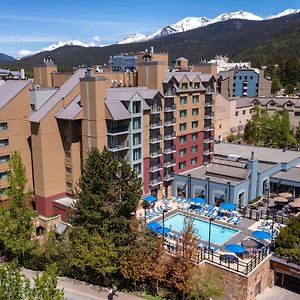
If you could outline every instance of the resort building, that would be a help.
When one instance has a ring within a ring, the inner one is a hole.
[[[228,202],[236,204],[239,208],[243,208],[252,200],[259,196],[266,195],[267,191],[272,192],[283,189],[288,190],[295,196],[300,196],[300,168],[298,167],[300,163],[300,152],[293,151],[252,146],[227,143],[215,144],[214,157],[209,165],[200,167],[181,174],[175,174],[172,186],[172,195],[179,196],[183,193],[189,197],[200,197],[204,198],[208,204],[215,204],[219,206],[222,202]]]
[[[188,62],[185,58],[180,69],[169,69],[168,64],[168,54],[151,52],[137,53],[137,66],[133,69],[119,69],[115,71],[110,68],[76,68],[73,73],[59,73],[56,66],[50,57],[45,58],[43,64],[35,67],[33,85],[28,81],[19,81],[14,84],[22,84],[24,92],[22,98],[14,100],[14,94],[4,102],[18,103],[22,102],[23,107],[19,105],[18,110],[25,125],[18,126],[27,130],[19,139],[25,146],[4,149],[3,155],[9,155],[11,150],[28,150],[28,158],[22,154],[28,170],[31,186],[34,191],[34,206],[40,214],[47,216],[61,214],[65,222],[73,202],[73,192],[81,173],[81,168],[88,151],[92,147],[97,147],[101,150],[105,146],[113,153],[114,157],[126,159],[144,183],[144,193],[149,194],[170,196],[170,189],[175,173],[181,173],[209,163],[213,157],[214,145],[214,106],[216,86],[216,80],[212,75],[199,72],[191,72],[186,66]],[[7,134],[2,138],[7,148],[7,139],[12,143],[11,132],[4,130]],[[0,115],[1,124],[8,123],[7,113]],[[14,82],[6,82],[0,88],[8,87]],[[13,109],[10,113],[17,117]],[[3,174],[3,187],[5,179]]]

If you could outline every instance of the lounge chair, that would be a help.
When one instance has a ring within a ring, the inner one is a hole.
[[[150,212],[146,212],[146,218],[151,219],[156,215],[151,214]]]
[[[154,207],[151,212],[150,210],[150,213],[152,213],[156,216],[162,215],[161,214],[161,212],[156,210]]]
[[[165,206],[167,210],[171,210],[173,208],[170,206],[166,203],[164,203]]]
[[[239,215],[235,217],[237,218],[233,221],[234,225],[236,225],[240,223],[241,222],[241,218]]]
[[[229,223],[232,222],[235,216],[234,214],[229,215],[231,216],[225,221]]]

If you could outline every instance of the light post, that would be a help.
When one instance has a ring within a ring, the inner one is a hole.
[[[164,209],[163,208],[162,214],[162,218],[163,232],[163,246],[165,243],[165,213],[168,211]]]
[[[209,234],[208,247],[209,252],[211,249],[211,224],[214,218],[210,217],[209,220]]]

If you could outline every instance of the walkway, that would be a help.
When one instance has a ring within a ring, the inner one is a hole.
[[[275,287],[265,289],[262,294],[259,294],[256,298],[256,300],[298,300],[300,299],[300,295],[292,292],[288,290],[281,288],[277,286],[273,286]]]
[[[59,277],[58,282],[58,287],[64,289],[65,295],[68,300],[107,300],[107,291],[104,289],[100,291],[100,287],[90,285],[86,283],[65,277]],[[141,300],[144,299],[127,293],[118,293],[118,297],[114,297],[119,300]],[[27,277],[31,279],[36,276],[37,272],[30,270],[26,269],[22,269],[22,273]]]

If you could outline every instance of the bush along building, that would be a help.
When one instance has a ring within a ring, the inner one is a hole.
[[[109,67],[101,68],[76,68],[73,73],[59,73],[56,66],[49,56],[45,58],[43,64],[34,68],[34,81],[21,81],[23,86],[16,86],[14,93],[9,93],[11,82],[0,85],[3,92],[0,97],[0,114],[2,155],[0,186],[2,192],[5,185],[5,174],[8,170],[8,157],[10,152],[14,150],[20,151],[25,162],[28,174],[30,187],[34,190],[33,204],[39,213],[46,216],[60,213],[66,222],[73,202],[73,192],[81,173],[81,167],[90,147],[102,148],[106,146],[112,153],[114,157],[127,160],[144,183],[144,193],[169,196],[170,188],[175,172],[183,172],[209,163],[213,156],[214,142],[213,111],[216,86],[216,79],[211,75],[200,71],[192,72],[190,67],[181,67],[189,64],[187,60],[173,68],[168,68],[168,54],[145,51],[136,55],[137,64],[135,68],[123,70],[121,65],[116,71]],[[21,124],[15,127],[4,109],[13,109],[14,102],[19,107]],[[14,134],[18,128],[24,128],[24,134],[18,138],[18,142],[14,142]],[[19,100],[18,96],[21,93],[25,93]]]

